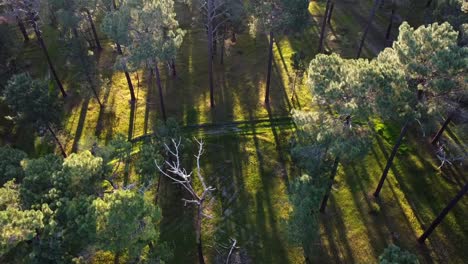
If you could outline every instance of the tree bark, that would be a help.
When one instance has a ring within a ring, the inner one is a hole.
[[[432,2],[432,0],[428,0],[426,4],[426,8],[429,8]]]
[[[166,112],[164,102],[163,91],[160,76],[159,68],[156,61],[155,66],[155,70],[156,80],[158,88],[159,93],[160,101],[161,112],[163,117],[164,122],[168,121],[167,120]]]
[[[53,137],[60,149],[61,153],[64,158],[67,158],[67,155],[65,151],[63,146],[55,133],[51,127],[50,124],[46,124],[46,126],[49,131]]]
[[[31,24],[34,30],[35,34],[40,46],[43,51],[53,76],[61,92],[63,97],[66,98],[67,94],[58,76],[51,60],[46,46],[44,41],[42,37],[42,34],[35,20],[34,14],[32,14],[31,20]]]
[[[231,40],[233,43],[237,42],[236,33],[233,31],[231,36]]]
[[[23,22],[20,18],[19,16],[16,16],[18,26],[23,36],[24,40],[24,42],[28,42],[29,41],[29,37],[27,33],[26,28]]]
[[[375,0],[374,4],[371,11],[368,22],[365,29],[360,42],[358,51],[357,56],[357,58],[360,58],[365,41],[365,40],[370,29],[372,23],[374,19],[376,12],[377,9],[381,0]]]
[[[120,252],[116,252],[114,256],[114,264],[119,264],[120,262]]]
[[[214,94],[213,73],[213,29],[212,16],[214,7],[213,6],[213,2],[212,0],[208,0],[208,53],[208,69],[209,75],[210,97],[210,106],[212,109],[215,105],[214,98]]]
[[[172,59],[170,65],[171,65],[172,75],[174,77],[178,76],[177,75],[177,73],[175,61],[176,60]]]
[[[131,101],[132,103],[135,102],[136,99],[134,90],[134,86],[133,86],[131,78],[129,73],[128,70],[125,69],[124,73],[127,81],[131,97]],[[123,52],[120,44],[116,42],[117,51],[119,55],[123,55]]]
[[[453,115],[454,114],[450,114],[444,122],[442,126],[434,137],[431,142],[431,144],[435,145],[440,139],[442,135],[448,126],[451,121],[452,121]]]
[[[273,54],[273,50],[274,36],[273,31],[270,31],[269,36],[270,39],[269,48],[268,67],[266,84],[265,103],[265,104],[269,104],[270,100],[270,94],[271,74],[272,70]]]
[[[334,8],[334,2],[332,2],[330,8],[329,15],[328,13],[327,23],[330,24],[331,24],[331,20]]]
[[[393,6],[391,11],[391,15],[389,20],[389,24],[386,32],[386,40],[389,40],[390,38],[391,33],[393,26],[394,17],[395,13],[395,6]]]
[[[97,49],[100,50],[102,50],[102,46],[101,45],[98,37],[96,28],[94,23],[90,12],[89,9],[85,8],[84,11],[86,12],[88,20],[91,26],[92,32],[95,39]]]
[[[464,185],[464,186],[457,194],[441,212],[437,217],[426,230],[418,239],[419,244],[420,243],[424,243],[425,241],[430,235],[434,230],[442,221],[449,212],[468,191],[468,183]]]
[[[327,0],[325,13],[324,14],[322,21],[320,36],[319,42],[318,53],[321,53],[323,50],[323,44],[325,35],[326,27],[327,20],[330,12],[331,2],[331,0]]]
[[[327,204],[334,180],[335,176],[336,176],[339,163],[339,157],[336,157],[333,165],[330,177],[330,182],[328,187],[321,204],[319,212],[324,213],[326,209]]]
[[[197,225],[196,229],[197,243],[197,248],[199,260],[199,264],[205,264],[205,262],[203,254],[203,250],[201,232],[202,213],[202,206],[200,205],[198,206]],[[202,200],[201,204],[203,202]]]
[[[225,45],[225,41],[227,29],[227,27],[226,25],[222,34],[221,48],[220,55],[220,64],[223,65],[224,63],[224,59]]]
[[[388,158],[386,166],[381,177],[378,185],[373,195],[376,197],[378,197],[387,176],[390,168],[396,155],[398,150],[401,145],[403,139],[406,134],[408,129],[409,123],[410,122],[406,121],[395,144],[391,153],[390,157]]]

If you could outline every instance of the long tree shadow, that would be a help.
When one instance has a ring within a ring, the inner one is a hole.
[[[83,101],[80,113],[80,115],[77,127],[75,134],[74,139],[72,146],[72,150],[70,150],[74,153],[78,151],[79,142],[82,135],[82,134],[84,127],[87,113],[89,104],[89,98],[88,98]]]

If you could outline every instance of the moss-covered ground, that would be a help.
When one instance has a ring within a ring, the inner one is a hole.
[[[202,138],[205,142],[206,152],[202,160],[203,170],[210,184],[216,187],[215,198],[210,210],[214,217],[204,223],[204,248],[211,263],[219,251],[224,252],[232,237],[253,263],[303,263],[302,248],[288,241],[285,223],[292,209],[288,200],[287,183],[299,175],[289,157],[289,139],[295,133],[289,114],[292,108],[308,110],[311,97],[303,80],[297,80],[296,95],[292,93],[294,75],[290,60],[293,53],[302,51],[310,61],[316,54],[319,31],[317,25],[321,21],[324,8],[324,1],[310,3],[311,20],[304,32],[277,36],[274,53],[271,105],[267,108],[263,103],[267,60],[268,39],[262,34],[253,39],[247,32],[239,33],[236,43],[226,42],[227,52],[224,65],[219,64],[219,52],[215,59],[215,108],[210,110],[207,66],[208,62],[205,34],[199,25],[193,25],[185,6],[178,6],[179,19],[187,33],[176,61],[178,77],[171,77],[167,68],[162,65],[163,84],[168,116],[176,118],[185,129],[188,136]],[[468,199],[461,200],[424,245],[418,245],[416,238],[467,180],[467,168],[456,164],[451,170],[441,170],[428,141],[428,135],[422,136],[416,126],[412,129],[403,149],[398,155],[386,182],[380,199],[376,200],[370,195],[377,183],[399,129],[397,124],[377,124],[375,140],[368,156],[357,164],[340,164],[327,212],[321,216],[320,240],[314,247],[316,253],[313,263],[375,263],[385,247],[392,242],[417,254],[421,263],[467,263],[468,227],[467,217]],[[96,101],[76,79],[70,59],[65,58],[53,29],[45,29],[44,33],[59,74],[71,96],[66,100],[61,138],[65,143],[68,152],[88,149],[95,142],[104,144],[120,133],[135,139],[152,132],[160,115],[156,86],[149,68],[131,74],[138,98],[134,108],[129,103],[129,94],[124,74],[112,69],[116,55],[110,42],[104,39],[104,51],[96,56],[99,73],[99,95],[105,106],[101,109]],[[183,192],[163,178],[160,193],[160,205],[162,209],[161,239],[173,247],[174,258],[170,263],[196,263],[196,251],[193,225],[193,212],[184,207],[180,198]],[[373,1],[336,1],[331,30],[327,31],[326,50],[349,58],[355,57],[360,36]],[[363,56],[371,57],[389,44],[384,38],[390,8],[386,4],[379,12],[369,34]],[[54,149],[26,127],[12,131],[6,131],[10,136],[8,140],[34,156]],[[25,45],[19,59],[32,74],[40,76],[46,72],[47,66],[35,42]],[[413,9],[400,11],[401,18],[418,26],[424,19],[421,3],[415,3]],[[451,125],[447,138],[460,145],[468,143],[465,129]],[[104,262],[111,257],[101,253]]]

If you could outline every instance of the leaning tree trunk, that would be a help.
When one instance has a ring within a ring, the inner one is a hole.
[[[269,36],[270,39],[269,48],[268,67],[266,84],[265,103],[266,104],[268,105],[270,100],[270,94],[271,74],[272,70],[273,54],[273,50],[274,36],[273,31],[270,31]]]
[[[136,99],[134,90],[134,86],[133,86],[131,78],[129,73],[125,65],[125,70],[124,72],[128,85],[131,97],[131,101],[132,103],[135,102]],[[116,43],[117,51],[119,55],[123,55],[123,52],[121,46],[117,41]]]
[[[33,15],[31,19],[31,24],[34,30],[35,34],[40,46],[43,51],[53,76],[64,98],[68,96],[57,74],[54,66],[50,57],[46,46],[44,41],[42,37],[42,34]]]
[[[96,28],[90,12],[89,9],[85,8],[84,11],[86,12],[88,20],[91,26],[92,31],[96,44],[96,46],[98,50],[102,50],[102,47],[99,40]]]
[[[17,23],[20,30],[23,36],[24,40],[24,42],[28,42],[29,41],[29,37],[27,33],[26,28],[22,20],[19,16],[16,16]]]
[[[323,44],[325,35],[326,27],[327,20],[330,12],[331,4],[331,0],[327,0],[325,12],[322,21],[320,36],[319,41],[318,53],[321,53],[323,50]]]
[[[431,144],[435,145],[440,139],[442,135],[448,126],[451,121],[452,121],[453,115],[454,114],[450,114],[444,122],[442,126],[434,137],[431,142]]]
[[[63,146],[57,136],[53,129],[51,128],[50,124],[46,124],[46,126],[49,131],[59,147],[62,155],[65,158],[67,158],[67,155]]]
[[[394,18],[396,10],[395,5],[393,5],[392,8],[390,17],[389,22],[389,23],[386,33],[386,40],[389,40],[390,38],[391,33],[393,26]]]
[[[365,29],[360,42],[358,51],[357,56],[357,58],[360,58],[365,41],[368,33],[370,29],[372,23],[374,19],[376,12],[377,9],[381,0],[375,0],[374,4],[373,6]]]
[[[321,204],[319,211],[322,213],[324,213],[326,209],[327,204],[334,180],[337,173],[337,171],[339,163],[339,157],[337,156],[334,161],[330,177],[330,181],[328,187]]]
[[[387,176],[390,168],[396,155],[398,150],[401,145],[403,139],[406,134],[408,129],[409,123],[410,122],[406,121],[395,144],[391,153],[390,157],[388,158],[386,166],[381,177],[378,185],[373,195],[376,197],[378,197]]]
[[[457,203],[468,191],[468,183],[464,185],[464,186],[457,194],[441,212],[437,217],[426,230],[418,239],[419,244],[420,243],[424,243],[424,242],[430,235],[434,230],[442,221],[449,212]]]
[[[214,9],[212,0],[208,0],[208,32],[207,30],[208,36],[208,69],[209,75],[210,97],[210,106],[212,109],[215,105],[214,98],[214,93],[213,72],[213,33],[214,35],[213,28],[212,15],[214,11],[212,10]]]
[[[155,70],[156,80],[158,88],[159,93],[160,101],[161,112],[163,117],[164,122],[168,121],[167,120],[166,111],[164,101],[163,92],[160,75],[159,68],[156,61],[155,66]]]
[[[329,15],[328,13],[327,23],[330,24],[331,24],[331,20],[334,8],[334,2],[332,2],[330,8]]]

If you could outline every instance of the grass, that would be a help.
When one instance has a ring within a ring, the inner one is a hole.
[[[192,27],[191,16],[181,4],[177,6],[181,23],[187,33],[176,61],[178,75],[175,79],[169,76],[167,68],[161,65],[168,116],[176,118],[184,127],[187,136],[204,138],[206,145],[206,154],[203,158],[203,170],[209,181],[217,190],[210,211],[214,218],[204,223],[204,247],[210,263],[214,262],[218,251],[223,252],[231,237],[237,239],[242,252],[254,263],[303,263],[302,248],[289,242],[284,224],[292,209],[288,200],[287,185],[298,173],[289,158],[289,140],[295,131],[288,116],[292,108],[306,110],[310,108],[311,97],[304,80],[297,80],[297,97],[291,98],[293,74],[289,59],[296,52],[303,51],[308,61],[315,56],[324,1],[310,3],[311,25],[302,33],[277,36],[274,51],[271,108],[263,106],[267,60],[268,39],[262,35],[253,38],[246,33],[239,34],[237,44],[229,46],[224,65],[219,64],[219,53],[215,59],[215,96],[216,108],[210,110],[207,71],[206,35],[198,26]],[[370,195],[377,183],[392,145],[399,132],[399,126],[378,123],[372,148],[365,160],[356,164],[341,164],[339,170],[326,214],[321,216],[320,242],[315,247],[316,256],[313,260],[318,263],[376,263],[379,255],[390,242],[418,254],[421,263],[466,263],[468,259],[463,247],[468,244],[466,216],[467,200],[462,200],[430,237],[426,246],[417,245],[416,238],[438,213],[466,180],[466,167],[454,167],[455,172],[440,170],[425,139],[409,136],[399,153],[383,189],[380,199],[376,200]],[[110,42],[103,39],[104,50],[97,59],[100,76],[95,79],[105,108],[100,108],[96,101],[77,80],[72,70],[74,62],[61,55],[63,51],[53,29],[44,31],[52,58],[56,63],[58,72],[71,96],[66,102],[61,139],[65,142],[68,152],[88,149],[95,141],[103,145],[120,133],[137,139],[152,132],[160,115],[156,86],[148,68],[131,74],[139,98],[133,110],[129,103],[129,93],[123,73],[113,70],[115,53]],[[174,249],[174,258],[170,263],[196,263],[196,256],[193,211],[185,208],[180,200],[183,191],[164,179],[161,186],[160,201],[163,217],[161,225],[161,239]],[[349,58],[355,56],[359,36],[373,1],[360,1],[356,4],[337,2],[332,21],[332,29],[327,32],[326,49]],[[12,141],[34,156],[51,150],[51,145],[26,129],[18,129],[12,134],[9,127],[3,133],[11,133]],[[37,46],[33,43],[25,46],[21,59],[34,76],[43,76],[47,67]],[[382,41],[388,9],[379,12],[368,39],[373,48],[364,49],[364,58],[373,56],[373,49],[383,49],[388,43]],[[468,141],[461,127],[451,126],[447,139],[458,145]],[[417,24],[422,20],[420,11],[402,10],[401,15]],[[95,263],[104,263],[113,257],[107,252],[100,252],[94,259]],[[189,147],[186,151],[188,168],[193,166],[190,154],[193,150]],[[129,183],[136,178],[135,173],[130,173]]]

